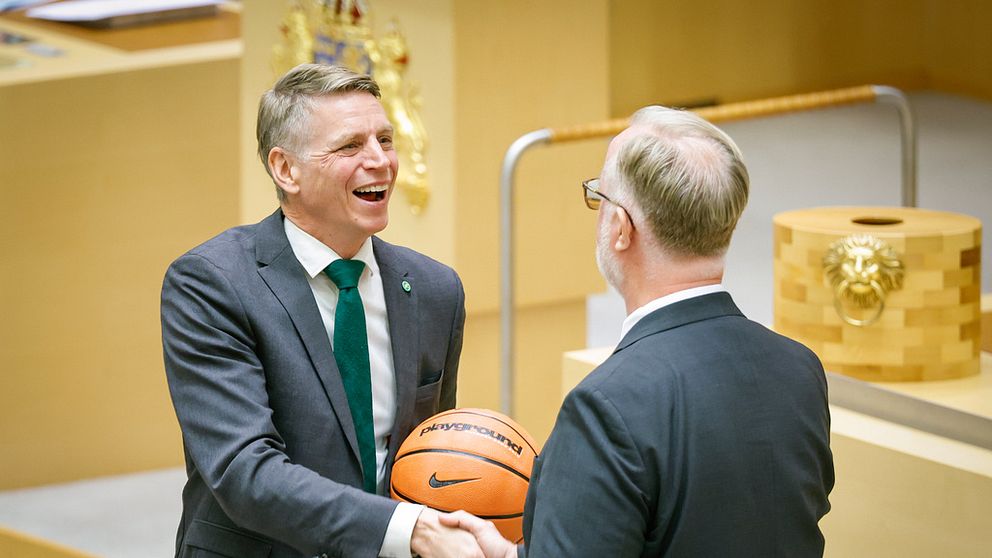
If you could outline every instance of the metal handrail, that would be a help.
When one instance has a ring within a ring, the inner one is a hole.
[[[512,205],[514,189],[514,174],[520,157],[529,149],[538,145],[572,142],[616,135],[629,125],[629,119],[615,119],[601,122],[558,128],[544,128],[524,134],[512,143],[505,154],[501,170],[500,187],[501,232],[500,261],[500,340],[500,407],[504,414],[513,416],[514,344],[513,232],[514,228]],[[866,85],[856,87],[727,104],[697,109],[695,113],[712,122],[739,120],[866,102],[882,101],[896,105],[900,115],[902,172],[902,204],[906,207],[917,207],[917,191],[916,132],[913,116],[906,96],[899,90],[889,86]]]

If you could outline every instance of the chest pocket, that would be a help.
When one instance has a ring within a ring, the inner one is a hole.
[[[437,413],[439,405],[443,375],[444,371],[441,370],[422,379],[421,384],[417,388],[415,396],[415,408],[414,406],[415,424],[419,423]]]

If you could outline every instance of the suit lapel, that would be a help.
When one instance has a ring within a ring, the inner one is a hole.
[[[649,314],[643,318],[621,339],[614,352],[618,352],[622,350],[643,338],[657,333],[691,323],[723,316],[743,316],[728,292],[717,292],[684,300],[661,308]]]
[[[413,418],[416,389],[418,378],[419,332],[422,325],[416,322],[418,301],[416,279],[404,265],[392,246],[373,236],[373,247],[381,275],[393,358],[394,373],[396,384],[396,414],[389,447],[390,457],[395,454],[405,435],[414,425],[409,424]],[[407,281],[412,287],[408,292],[403,286],[403,281]]]
[[[357,438],[342,380],[318,309],[304,271],[291,248],[285,235],[281,211],[277,211],[260,224],[256,245],[256,258],[259,264],[259,274],[287,311],[304,345],[356,459],[360,461]]]

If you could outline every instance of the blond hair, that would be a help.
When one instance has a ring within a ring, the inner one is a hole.
[[[703,257],[722,255],[729,246],[732,233],[747,202],[749,187],[749,178],[740,150],[727,134],[693,113],[651,105],[636,112],[630,123],[636,133],[621,146],[608,170],[620,185],[621,198],[633,204],[644,219],[661,247],[676,254]]]

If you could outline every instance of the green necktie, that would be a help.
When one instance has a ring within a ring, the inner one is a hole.
[[[324,271],[340,290],[335,313],[335,322],[333,340],[333,351],[345,388],[357,436],[362,465],[365,491],[373,494],[377,492],[377,474],[373,419],[369,353],[364,309],[358,288],[358,280],[365,266],[363,261],[339,259],[331,263]]]

